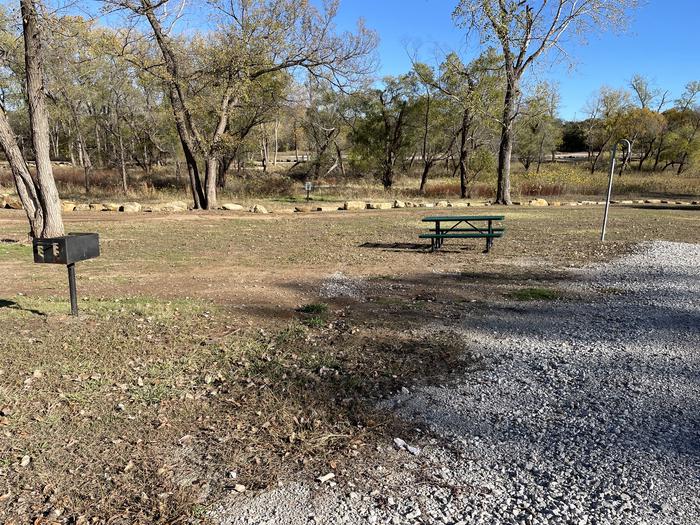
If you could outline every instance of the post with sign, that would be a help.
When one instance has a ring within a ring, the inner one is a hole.
[[[309,201],[310,199],[310,192],[312,191],[313,187],[312,183],[310,182],[305,182],[306,200]]]
[[[66,236],[53,238],[35,238],[33,242],[34,263],[67,264],[71,309],[71,314],[77,317],[78,311],[76,281],[75,274],[75,262],[95,258],[100,255],[99,246],[99,236],[95,233],[70,233]]]

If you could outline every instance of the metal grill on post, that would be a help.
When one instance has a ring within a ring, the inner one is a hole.
[[[80,261],[98,257],[100,253],[99,246],[99,235],[95,233],[71,233],[62,237],[34,239],[33,244],[34,263],[63,264],[67,265],[71,308],[71,314],[77,317],[78,313],[77,293],[75,271],[75,263]]]

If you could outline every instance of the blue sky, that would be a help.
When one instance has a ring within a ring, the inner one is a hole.
[[[583,118],[583,108],[587,100],[604,84],[614,87],[624,87],[635,73],[643,74],[660,87],[669,90],[672,101],[679,96],[687,82],[700,79],[700,0],[648,0],[646,4],[635,11],[628,30],[624,34],[604,33],[591,36],[587,45],[573,47],[569,50],[576,63],[573,69],[561,63],[553,65],[544,64],[537,71],[537,76],[558,83],[562,100],[560,115],[566,119]],[[381,40],[379,48],[380,75],[395,75],[409,71],[411,63],[407,50],[418,48],[421,60],[432,62],[437,52],[458,49],[467,57],[477,51],[475,45],[467,46],[463,30],[456,28],[450,16],[457,0],[342,0],[338,21],[339,28],[351,29],[359,17],[364,18],[366,25],[378,32]]]

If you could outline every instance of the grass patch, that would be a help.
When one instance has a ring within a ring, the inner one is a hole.
[[[540,287],[529,287],[527,288],[523,288],[509,293],[508,296],[518,301],[539,301],[556,300],[562,298],[562,294],[561,291],[553,289]]]
[[[311,303],[302,306],[298,309],[299,313],[308,314],[319,316],[323,316],[327,314],[329,310],[328,304],[324,303]]]

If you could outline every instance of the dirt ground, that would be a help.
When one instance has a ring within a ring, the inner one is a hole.
[[[72,213],[66,216],[67,231],[100,233],[102,257],[77,265],[81,318],[68,317],[65,267],[32,264],[30,247],[20,242],[27,236],[23,213],[0,209],[0,518],[6,523],[170,523],[202,520],[208,508],[226,491],[262,489],[288,473],[357,467],[358,458],[372,453],[374,441],[401,423],[375,410],[376,400],[407,383],[441,381],[454,370],[480,366],[450,334],[450,324],[474,311],[555,291],[570,268],[607,259],[646,239],[700,242],[700,209],[612,207],[606,244],[598,242],[602,207],[568,208],[474,208],[469,213],[504,213],[507,232],[490,254],[483,254],[483,240],[447,242],[443,250],[431,254],[417,237],[424,227],[419,220],[436,210],[400,210],[258,215],[224,212],[169,214]],[[427,325],[443,327],[427,334]]]

